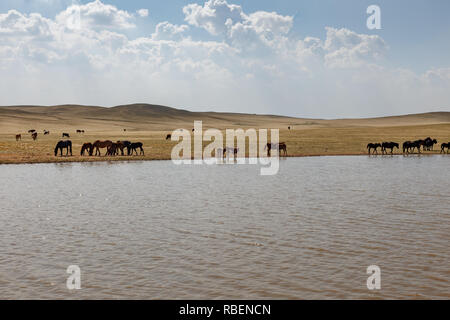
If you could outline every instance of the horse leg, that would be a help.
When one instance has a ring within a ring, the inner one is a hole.
[[[143,147],[140,147],[142,154],[143,155],[145,155]]]

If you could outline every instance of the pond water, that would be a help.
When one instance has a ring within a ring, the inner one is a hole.
[[[261,176],[256,165],[175,165],[170,161],[12,165],[0,165],[0,299],[19,299],[251,299],[450,298],[450,172],[450,156],[333,157],[290,158],[281,162],[279,173],[273,176]],[[67,268],[71,264],[81,268],[81,290],[66,289]],[[372,264],[381,268],[381,290],[368,290],[366,270]]]

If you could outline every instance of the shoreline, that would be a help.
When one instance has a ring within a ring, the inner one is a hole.
[[[0,165],[20,165],[62,163],[83,163],[106,162],[133,162],[156,161],[171,161],[172,159],[168,157],[159,158],[143,157],[133,157],[127,156],[107,157],[103,156],[97,157],[87,157],[81,160],[79,156],[73,157],[66,157],[54,157],[54,159],[36,160],[11,161],[7,160],[0,160]],[[415,156],[427,156],[446,155],[450,155],[450,153],[431,152],[427,153],[423,153],[405,154],[401,153],[387,154],[377,154],[357,153],[350,153],[328,154],[324,153],[312,154],[298,154],[279,157],[280,160],[291,158],[320,157],[332,157],[365,156],[374,158],[381,157],[385,157],[402,156],[406,157]]]

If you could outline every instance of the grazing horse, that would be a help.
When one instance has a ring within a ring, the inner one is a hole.
[[[381,145],[380,143],[369,143],[367,146],[368,151],[369,155],[371,153],[371,149],[374,149],[373,153],[379,154],[378,153],[377,148],[382,146]]]
[[[139,148],[140,149],[140,153],[139,154],[145,155],[144,153],[143,144],[140,142],[135,142],[137,143],[132,143],[128,145],[128,154],[131,155],[129,154],[133,155],[133,152],[136,152],[136,155],[138,155],[137,149]]]
[[[104,141],[100,141],[98,140],[93,143],[93,148],[95,148],[95,155],[101,156],[100,148],[107,148],[111,147],[112,143],[113,142],[108,140]]]
[[[31,137],[32,137],[33,140],[36,140],[37,139],[38,133],[36,132],[34,132]]]
[[[70,138],[70,135],[67,133],[62,133],[62,136],[63,138],[66,137]]]
[[[17,134],[15,137],[17,142],[18,141],[21,140],[21,134]]]
[[[118,144],[116,143],[112,143],[107,149],[106,155],[109,156],[114,156],[118,154]]]
[[[281,143],[267,143],[264,149],[265,151],[267,147],[267,154],[269,158],[271,154],[271,149],[274,149],[279,151],[279,152],[283,150],[284,151],[284,155],[287,156],[287,148],[285,143],[283,142],[279,142]]]
[[[49,135],[50,133],[50,131],[44,130],[44,135]]]
[[[381,146],[382,148],[382,154],[388,153],[386,149],[390,149],[392,151],[389,153],[393,154],[393,150],[395,146],[398,150],[399,148],[399,144],[394,142],[383,142]]]
[[[31,134],[37,131],[33,129],[29,129],[31,130],[27,130],[29,131],[27,132]]]
[[[167,140],[171,139],[171,134],[167,134],[166,139]]]
[[[124,156],[124,150],[126,147],[127,142],[128,144],[131,142],[127,141],[117,141],[116,144],[116,152],[118,156],[118,152],[119,150],[121,151],[121,155]]]
[[[447,153],[449,153],[450,149],[450,142],[446,143],[442,143],[441,146],[441,153],[444,153],[445,152],[445,148],[447,148]]]
[[[87,151],[88,155],[91,156],[92,156],[93,150],[94,148],[92,143],[84,143],[82,146],[80,154],[82,156],[84,156],[85,151]]]
[[[54,153],[56,157],[59,149],[60,151],[60,155],[63,156],[62,151],[63,153],[63,149],[67,149],[66,155],[67,157],[70,151],[70,155],[72,156],[72,142],[69,140],[66,141],[59,141],[56,146],[54,152]]]

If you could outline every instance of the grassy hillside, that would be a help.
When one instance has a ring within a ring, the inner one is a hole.
[[[167,134],[178,128],[192,129],[194,120],[202,120],[204,128],[217,128],[223,130],[227,128],[280,128],[280,139],[287,142],[289,156],[360,154],[366,154],[367,142],[395,141],[400,143],[406,140],[413,140],[430,136],[437,139],[440,143],[450,141],[450,111],[367,119],[341,119],[337,120],[305,119],[278,116],[206,112],[192,112],[158,105],[136,104],[108,108],[93,106],[66,105],[46,107],[42,106],[22,106],[0,107],[0,163],[48,162],[61,161],[98,161],[106,158],[90,158],[77,156],[70,158],[54,158],[53,149],[57,141],[61,140],[61,132],[69,132],[74,145],[74,154],[79,154],[82,143],[98,140],[122,140],[143,141],[147,155],[134,159],[170,159],[171,148],[177,143],[164,140]],[[39,134],[37,141],[33,141],[27,131],[34,128]],[[15,134],[22,134],[22,141],[15,142]],[[87,131],[84,135],[74,133],[78,128]],[[42,135],[44,128],[52,133],[48,136]],[[125,159],[119,156],[110,160]],[[286,130],[289,125],[293,130]]]

